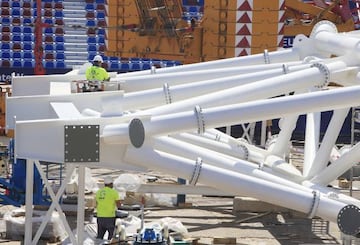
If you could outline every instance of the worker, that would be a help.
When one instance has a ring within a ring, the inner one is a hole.
[[[113,178],[107,175],[104,179],[104,187],[100,189],[96,192],[96,200],[97,222],[98,229],[97,236],[98,239],[103,239],[107,230],[108,232],[108,240],[111,240],[113,236],[115,228],[116,216],[116,210],[121,207],[121,204],[119,194],[113,187]]]
[[[105,81],[109,81],[110,77],[108,73],[102,66],[103,60],[102,56],[98,55],[95,55],[93,59],[93,65],[86,69],[86,79],[89,83],[89,84],[92,89],[92,91],[102,91],[103,89],[102,83]],[[87,90],[90,88],[84,88]],[[83,91],[86,92],[90,92],[88,91]]]

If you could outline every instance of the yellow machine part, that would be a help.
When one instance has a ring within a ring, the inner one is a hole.
[[[182,0],[108,0],[108,9],[107,46],[106,55],[124,58],[130,58],[134,57],[173,60],[177,60],[185,64],[240,56],[261,53],[265,50],[273,51],[283,46],[284,36],[294,36],[301,33],[308,35],[316,22],[325,19],[332,21],[337,25],[339,31],[347,31],[355,29],[352,19],[343,22],[339,15],[331,11],[332,5],[328,6],[324,3],[322,7],[296,0],[246,0],[242,1],[224,0],[205,1],[203,8],[203,17],[199,20],[195,17],[190,21],[185,21],[182,6]],[[310,23],[302,21],[299,14],[314,17]],[[288,23],[289,18],[294,22]]]

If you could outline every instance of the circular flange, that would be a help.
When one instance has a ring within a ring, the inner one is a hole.
[[[145,137],[145,132],[143,124],[140,119],[136,118],[135,118],[133,119],[132,119],[129,125],[129,137],[131,142],[134,147],[139,148],[143,145]]]
[[[337,28],[335,24],[331,22],[326,20],[322,20],[315,24],[310,34],[310,38],[314,38],[316,34],[322,31],[327,31],[333,33],[338,33],[338,32]]]
[[[359,233],[360,231],[360,210],[357,206],[353,205],[347,205],[341,209],[338,215],[337,220],[338,226],[339,228],[344,234],[349,235],[355,235]]]

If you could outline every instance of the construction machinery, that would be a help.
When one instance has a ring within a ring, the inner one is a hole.
[[[355,0],[345,1],[338,0],[334,1],[319,0],[313,1],[285,0],[270,0],[266,1],[258,0],[252,0],[230,1],[226,0],[216,1],[184,1],[178,0],[174,1],[166,0],[157,1],[147,0],[123,0],[108,2],[107,44],[106,55],[120,57],[125,60],[136,57],[142,59],[157,59],[176,60],[186,64],[241,56],[260,53],[264,50],[273,51],[283,47],[290,47],[295,36],[299,34],[309,35],[315,24],[322,20],[327,20],[333,22],[339,31],[351,31],[357,29],[359,16],[359,2]]]

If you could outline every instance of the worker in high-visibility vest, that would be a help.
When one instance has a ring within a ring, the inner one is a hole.
[[[102,91],[103,89],[102,83],[105,81],[109,81],[110,77],[108,73],[102,66],[103,60],[102,56],[98,55],[96,55],[93,59],[93,65],[87,68],[86,73],[86,79],[89,83],[90,85],[95,87],[95,91]]]
[[[113,187],[113,179],[109,176],[104,177],[104,187],[100,189],[96,192],[96,202],[97,224],[98,227],[97,238],[102,240],[107,230],[108,232],[108,240],[111,240],[113,236],[115,228],[116,216],[116,210],[121,207],[121,203],[120,199],[119,194]]]

